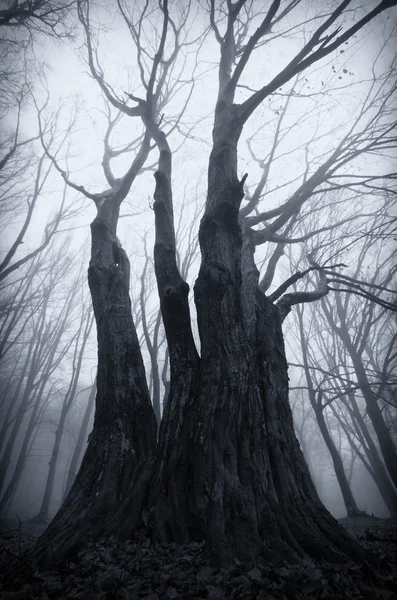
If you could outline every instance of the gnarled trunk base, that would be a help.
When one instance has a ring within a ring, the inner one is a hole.
[[[202,354],[200,376],[190,401],[184,403],[183,426],[174,429],[172,435],[167,434],[168,427],[161,430],[160,447],[164,446],[164,454],[157,464],[150,495],[152,536],[159,541],[183,543],[205,539],[214,559],[221,562],[237,556],[242,560],[264,556],[272,560],[283,559],[294,561],[305,555],[337,561],[351,555],[353,542],[320,502],[293,430],[292,416],[288,401],[288,377],[281,326],[277,309],[259,291],[256,299],[257,317],[256,353],[249,348],[239,356],[225,354],[223,358]],[[230,322],[228,326],[237,330],[237,324]],[[175,402],[171,392],[170,406]],[[356,557],[361,550],[355,549]]]
[[[52,522],[38,541],[33,558],[38,557],[41,562],[57,560],[74,553],[87,542],[103,534],[117,533],[122,528],[124,536],[133,533],[140,522],[142,510],[146,497],[156,446],[156,421],[150,401],[139,344],[132,317],[128,286],[129,270],[128,259],[106,223],[97,217],[92,224],[92,255],[88,276],[97,327],[98,343],[98,361],[96,407],[94,424],[80,469],[64,503]]]

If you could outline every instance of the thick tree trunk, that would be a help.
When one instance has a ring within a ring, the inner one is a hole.
[[[112,533],[119,526],[126,536],[140,523],[142,505],[145,498],[156,445],[156,423],[148,392],[142,358],[131,312],[129,293],[129,262],[115,235],[117,216],[112,199],[105,198],[98,205],[98,215],[91,225],[92,249],[88,276],[97,327],[98,345],[98,362],[96,408],[94,424],[80,469],[64,503],[52,522],[38,541],[36,553],[41,559],[65,556],[89,539],[105,532]]]
[[[291,412],[288,401],[288,379],[280,317],[277,309],[258,289],[257,273],[252,258],[242,260],[242,232],[237,218],[243,191],[236,175],[236,138],[224,122],[222,132],[214,132],[215,144],[210,160],[208,201],[199,232],[202,260],[198,279],[195,286],[195,296],[201,345],[200,367],[186,360],[187,352],[172,360],[172,342],[170,347],[171,367],[171,390],[160,433],[160,452],[153,481],[150,500],[153,534],[157,540],[182,542],[205,539],[215,559],[222,560],[232,557],[253,558],[262,553],[273,558],[296,559],[306,553],[329,559],[336,559],[351,552],[351,541],[323,506],[316,493],[294,432]],[[165,318],[168,344],[175,328],[168,330]],[[170,299],[180,297],[170,289]]]
[[[198,234],[203,258],[194,291],[201,345],[201,358],[196,351],[191,330],[188,298],[189,288],[177,269],[172,211],[171,182],[171,158],[166,137],[153,122],[147,125],[160,150],[154,206],[156,221],[155,266],[162,314],[169,348],[171,379],[168,400],[160,430],[157,457],[152,470],[156,441],[156,424],[144,377],[143,365],[131,316],[127,287],[127,259],[108,224],[116,220],[97,217],[92,225],[93,242],[89,278],[98,332],[98,388],[94,429],[78,475],[64,504],[38,545],[51,542],[57,557],[71,550],[96,530],[127,536],[139,525],[151,471],[150,492],[142,520],[148,523],[154,540],[182,543],[204,539],[215,560],[222,561],[235,557],[254,558],[261,554],[273,560],[281,558],[295,560],[307,553],[328,559],[346,558],[354,544],[319,501],[294,432],[288,397],[288,379],[280,315],[277,307],[259,291],[257,271],[253,262],[253,247],[244,239],[238,219],[244,184],[237,179],[237,143],[240,131],[231,107],[217,103],[213,150],[210,157],[207,206]]]
[[[167,541],[175,540],[187,542],[192,538],[180,516],[186,513],[193,499],[186,489],[189,484],[191,464],[185,455],[187,440],[179,436],[186,434],[185,424],[189,414],[189,405],[197,388],[200,361],[192,335],[188,296],[190,287],[182,278],[177,267],[175,234],[174,229],[171,184],[171,155],[165,135],[156,130],[155,132],[160,151],[159,170],[155,173],[156,180],[155,201],[154,206],[156,225],[156,235],[154,251],[155,269],[160,301],[160,306],[167,338],[170,364],[171,380],[160,428],[158,455],[150,488],[149,506],[151,514],[151,524],[155,538]],[[185,482],[181,488],[181,480]]]

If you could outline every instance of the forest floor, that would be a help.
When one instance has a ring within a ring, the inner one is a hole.
[[[216,599],[297,600],[307,598],[385,600],[397,599],[397,519],[360,518],[354,519],[345,518],[339,521],[351,536],[379,558],[383,568],[375,574],[370,565],[360,567],[353,561],[338,565],[307,560],[295,566],[281,564],[270,567],[264,563],[248,564],[236,560],[235,565],[222,569],[215,569],[208,565],[202,544],[191,544],[183,546],[162,544],[151,546],[150,542],[117,544],[111,541],[91,545],[74,559],[45,570],[36,570],[28,579],[15,573],[11,581],[9,575],[18,563],[27,566],[27,554],[43,530],[43,526],[28,522],[21,523],[8,521],[0,523],[0,599],[5,600],[11,599],[68,600],[193,600]]]

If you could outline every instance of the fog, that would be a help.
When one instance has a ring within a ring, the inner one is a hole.
[[[382,436],[387,436],[391,447],[397,443],[396,368],[397,362],[395,192],[396,140],[392,128],[395,118],[395,16],[382,14],[335,52],[308,68],[268,97],[247,124],[239,142],[239,174],[248,173],[243,207],[259,196],[251,214],[253,228],[263,234],[271,221],[260,214],[283,205],[340,144],[342,149],[330,172],[302,206],[298,216],[270,240],[256,246],[255,261],[270,297],[290,276],[308,269],[307,277],[295,281],[291,290],[307,293],[321,285],[321,277],[313,268],[312,258],[327,273],[329,293],[317,301],[294,305],[283,324],[290,380],[290,399],[296,433],[321,500],[337,519],[348,513],[334,459],[341,462],[343,479],[359,510],[380,517],[390,516],[396,493]],[[1,518],[49,521],[57,512],[81,464],[96,409],[88,403],[96,379],[97,339],[86,274],[90,258],[89,225],[97,213],[93,202],[78,189],[81,185],[90,195],[102,193],[108,185],[103,165],[110,156],[114,178],[125,176],[143,135],[143,124],[112,107],[89,68],[87,39],[82,24],[74,13],[66,17],[67,36],[61,41],[37,30],[32,43],[24,45],[23,35],[14,30],[15,42],[21,43],[20,53],[5,53],[5,64],[18,75],[2,112],[1,161],[16,138],[15,154],[2,166],[0,185],[1,265],[0,370]],[[204,2],[196,2],[186,16],[182,51],[173,64],[159,115],[173,152],[174,212],[178,265],[189,286],[193,333],[198,347],[200,342],[192,290],[201,264],[197,234],[205,203],[208,161],[217,91],[219,48],[215,37],[208,34]],[[132,314],[141,346],[151,400],[162,412],[170,383],[169,356],[161,316],[153,262],[154,226],[153,197],[157,154],[154,142],[147,160],[121,208],[117,234],[131,261],[130,287]],[[100,2],[90,9],[95,69],[113,96],[127,106],[129,93],[139,98],[144,91],[137,64],[137,47],[115,6]],[[313,28],[321,8],[305,1],[295,14],[287,16],[280,36],[275,35],[269,60],[267,43],[260,46],[248,64],[235,98],[240,103],[287,66]],[[156,13],[145,22],[147,61],[159,39],[160,16]],[[345,28],[364,9],[356,2],[341,24]],[[250,31],[254,31],[262,16],[251,9]],[[176,21],[183,4],[175,2],[171,8]],[[34,209],[20,238],[29,207]],[[324,419],[327,443],[317,420]],[[172,54],[171,37],[165,52]],[[376,416],[367,407],[376,404]]]

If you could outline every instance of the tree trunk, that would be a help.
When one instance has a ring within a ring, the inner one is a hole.
[[[392,481],[397,489],[397,453],[392,438],[384,420],[375,395],[372,391],[362,364],[354,354],[352,358],[359,385],[366,403],[367,412],[376,433],[383,458]]]
[[[214,130],[214,146],[210,159],[207,206],[199,231],[202,261],[195,289],[195,297],[201,346],[200,364],[196,365],[187,352],[172,356],[177,341],[173,337],[181,323],[163,313],[171,361],[171,388],[160,431],[159,454],[151,487],[150,504],[153,535],[157,540],[181,542],[204,539],[216,560],[223,560],[232,557],[253,558],[261,553],[273,558],[297,559],[306,553],[334,560],[350,553],[351,541],[319,500],[295,435],[288,399],[288,378],[280,316],[277,308],[258,290],[258,278],[250,244],[244,244],[237,216],[244,189],[236,174],[236,151],[238,131],[226,117],[217,119],[218,126]],[[184,288],[181,284],[169,291],[168,301],[180,302]]]
[[[94,404],[96,392],[96,381],[91,389],[86,408],[84,414],[76,443],[68,470],[63,499],[64,501],[71,488],[76,475],[79,462],[82,452],[84,442],[86,438],[88,425]]]
[[[129,261],[115,234],[119,206],[114,201],[114,197],[105,196],[97,204],[98,214],[91,225],[92,243],[88,277],[97,327],[98,345],[98,362],[96,408],[93,430],[80,469],[63,505],[38,542],[35,554],[43,560],[69,555],[85,542],[101,533],[111,533],[119,527],[127,537],[140,523],[142,505],[146,495],[156,444],[156,421],[150,401],[138,339],[132,317],[129,293]]]
[[[303,310],[298,308],[297,313],[304,370],[308,388],[308,398],[315,415],[316,419],[318,425],[324,441],[330,454],[347,513],[347,516],[352,517],[362,516],[366,514],[359,510],[355,500],[353,496],[349,482],[346,476],[340,453],[333,440],[324,417],[324,407],[322,403],[323,394],[322,390],[315,390],[309,366],[307,347],[308,342],[305,334],[305,330],[303,320]]]
[[[361,414],[353,393],[349,397],[348,409],[358,426],[366,444],[363,444],[368,460],[371,466],[374,480],[385,503],[392,516],[397,516],[397,493],[387,473],[383,463],[379,455],[378,450],[374,442],[366,424]]]
[[[28,451],[30,440],[36,426],[45,385],[45,381],[43,381],[34,399],[33,409],[29,419],[28,425],[21,444],[13,473],[3,494],[0,501],[0,516],[4,515],[9,504],[10,499],[15,492],[19,484],[26,462],[28,455]]]
[[[51,454],[51,457],[49,463],[49,469],[46,484],[42,501],[38,514],[33,520],[33,521],[46,523],[49,518],[49,508],[54,486],[55,476],[61,441],[63,434],[66,416],[67,413],[62,414],[55,433],[55,439]]]
[[[365,516],[364,512],[359,510],[353,495],[346,475],[341,457],[336,447],[330,434],[326,423],[324,419],[323,410],[320,406],[315,410],[317,421],[325,443],[331,456],[335,472],[345,505],[348,517],[352,517]]]
[[[23,422],[24,416],[29,407],[30,398],[33,393],[33,384],[37,374],[36,369],[36,353],[38,349],[39,343],[32,340],[28,347],[28,351],[11,403],[11,407],[18,405],[14,416],[14,421],[9,434],[0,463],[0,492],[2,491],[10,463],[13,450],[19,430]],[[4,423],[1,432],[1,440],[5,440],[7,430]],[[38,325],[34,331],[35,339],[40,338],[40,333]],[[24,385],[22,396],[19,401],[20,392]],[[44,322],[40,324],[40,331],[43,324]]]
[[[358,384],[360,388],[366,404],[367,412],[375,431],[386,467],[394,485],[397,489],[397,452],[392,438],[384,420],[378,404],[378,400],[371,388],[361,357],[354,346],[345,323],[344,318],[343,310],[338,296],[336,296],[338,312],[339,317],[341,321],[341,327],[337,327],[335,323],[329,319],[330,324],[344,343],[352,361],[356,375]]]
[[[158,450],[152,473],[148,502],[144,504],[156,446],[156,422],[150,402],[127,292],[127,259],[108,224],[116,220],[97,217],[92,225],[92,257],[88,274],[98,331],[98,387],[94,428],[82,465],[64,505],[39,542],[38,552],[49,542],[57,557],[72,550],[98,530],[126,538],[139,526],[143,506],[149,510],[142,520],[148,523],[154,540],[182,543],[204,539],[215,561],[222,561],[237,557],[254,559],[261,554],[274,561],[281,558],[295,560],[306,554],[331,560],[347,559],[354,546],[357,557],[361,552],[319,501],[294,432],[288,397],[288,378],[279,310],[258,288],[258,277],[249,236],[244,240],[238,219],[244,184],[237,179],[237,143],[240,131],[233,108],[217,103],[214,144],[210,159],[207,206],[199,231],[202,260],[195,292],[202,357],[198,357],[191,330],[188,297],[189,288],[177,269],[171,195],[171,158],[166,137],[153,122],[147,125],[160,150],[154,208],[156,223],[155,265],[160,301],[169,350],[171,378],[169,396],[160,429]],[[106,198],[98,212],[106,210]]]

